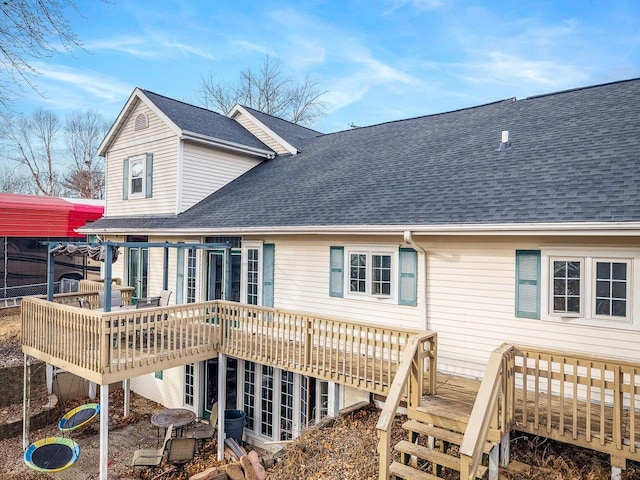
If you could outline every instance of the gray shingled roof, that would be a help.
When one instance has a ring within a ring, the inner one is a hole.
[[[277,117],[272,116],[246,106],[242,106],[249,112],[274,132],[300,151],[302,145],[307,139],[322,135],[322,133],[306,127],[292,123]]]
[[[636,79],[519,100],[506,100],[473,108],[376,125],[307,139],[302,146],[302,153],[264,162],[175,218],[134,220],[139,228],[212,228],[347,225],[420,225],[640,221],[640,79]],[[510,151],[497,152],[502,130],[510,131]],[[124,226],[126,222],[116,219],[102,219],[94,227]]]
[[[140,89],[144,94],[174,123],[182,130],[199,134],[221,140],[264,150],[273,151],[268,147],[237,122],[223,115],[204,108],[195,106],[157,94],[153,92]]]

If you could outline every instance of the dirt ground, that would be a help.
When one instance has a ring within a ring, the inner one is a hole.
[[[380,413],[374,406],[362,410],[339,418],[324,428],[310,427],[295,441],[285,446],[283,460],[269,471],[269,480],[309,480],[313,479],[342,480],[377,480],[377,440],[375,427]],[[608,456],[584,449],[541,438],[514,433],[511,443],[511,459],[529,466],[522,472],[501,471],[501,478],[508,480],[610,480],[611,474]],[[138,446],[139,438],[156,436],[157,432],[150,422],[150,415],[163,407],[142,397],[132,394],[131,415],[123,418],[123,396],[121,390],[110,394],[109,437],[109,478],[120,479],[136,478],[137,474],[129,465],[133,452]],[[0,441],[0,479],[43,479],[52,478],[63,480],[98,479],[99,451],[99,425],[97,420],[76,433],[69,434],[81,447],[81,455],[77,464],[65,471],[49,475],[31,471],[23,462],[22,437],[17,437]],[[0,309],[0,366],[20,364],[22,359],[19,337],[20,327],[19,316],[7,314]],[[217,464],[215,443],[205,445],[204,454],[185,468],[191,475]],[[640,480],[640,465],[634,462],[627,462],[627,469],[623,470],[621,480]],[[55,421],[48,427],[32,432],[30,441],[59,434]],[[407,419],[399,415],[395,420],[393,432],[394,443],[405,437],[400,425]],[[64,412],[88,400],[81,398],[62,406]]]

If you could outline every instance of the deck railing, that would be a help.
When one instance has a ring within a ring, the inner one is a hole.
[[[506,433],[510,431],[512,422],[514,385],[512,381],[513,377],[513,364],[514,348],[510,345],[504,344],[491,354],[471,414],[460,449],[460,478],[466,480],[474,480],[482,460],[485,444],[490,437],[490,431]],[[490,439],[494,441],[499,441],[500,433],[497,438]]]
[[[589,448],[609,453],[613,457],[638,459],[639,435],[636,430],[640,422],[640,363],[628,362],[619,359],[590,356],[575,352],[544,350],[519,346],[514,348],[514,382],[519,387],[514,398],[514,429],[550,437],[561,441],[570,437],[567,441]]]
[[[389,480],[389,466],[391,462],[391,430],[398,407],[403,397],[407,400],[408,406],[418,406],[423,395],[435,393],[437,368],[437,334],[433,332],[427,332],[423,334],[417,334],[409,338],[383,408],[376,426],[378,436],[379,476],[379,480]],[[428,382],[424,383],[424,373],[426,369],[428,376]]]
[[[613,466],[624,466],[625,459],[640,460],[639,434],[635,430],[640,424],[640,364],[612,358],[594,357],[577,352],[546,350],[505,344],[492,353],[460,448],[461,466],[461,478],[473,480],[482,456],[483,445],[489,438],[490,428],[505,434],[512,429],[546,437],[610,454]]]
[[[221,351],[235,357],[267,364],[299,373],[315,376],[369,391],[386,394],[394,378],[396,369],[409,338],[417,332],[413,330],[386,327],[296,312],[218,301],[216,305],[216,319],[221,320],[222,332]]]
[[[109,312],[82,309],[65,297],[53,303],[42,299],[27,299],[22,307],[23,329],[23,351],[97,382],[114,381],[209,358],[218,352],[383,394],[388,393],[403,351],[410,337],[417,332],[410,330],[355,323],[344,320],[231,302],[215,301],[155,308],[119,309]],[[88,292],[82,295],[89,296],[93,306],[97,293]]]

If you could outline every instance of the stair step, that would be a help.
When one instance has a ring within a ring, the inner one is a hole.
[[[399,452],[415,456],[419,458],[453,470],[460,471],[460,459],[432,449],[406,441],[400,441],[394,448]],[[480,466],[478,470],[477,476],[482,477],[487,469],[485,466]]]
[[[409,420],[402,425],[405,430],[436,438],[455,445],[460,446],[463,439],[463,434],[446,429],[427,424],[414,420]],[[488,454],[493,447],[493,443],[486,442],[484,446],[483,453]]]
[[[400,477],[405,480],[441,480],[440,478],[428,473],[424,472],[403,464],[397,462],[393,462],[390,466],[389,471],[391,474]]]

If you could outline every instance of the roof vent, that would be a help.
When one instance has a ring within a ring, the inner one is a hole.
[[[506,151],[510,150],[511,146],[509,139],[509,131],[504,130],[506,131],[502,131],[501,143],[500,144],[496,150],[497,151]]]
[[[143,113],[141,113],[136,117],[135,122],[134,130],[137,131],[142,130],[148,128],[149,124],[148,121],[148,117]]]

